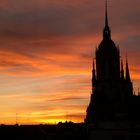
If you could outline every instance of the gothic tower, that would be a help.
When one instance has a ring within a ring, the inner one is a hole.
[[[133,92],[133,88],[129,72],[129,69],[127,59],[126,62],[126,69],[125,74],[124,76],[123,60],[120,60],[120,53],[119,49],[115,44],[111,38],[111,30],[109,26],[108,19],[107,2],[106,0],[105,13],[105,26],[103,30],[103,38],[95,53],[96,59],[95,58],[96,64],[93,59],[92,81],[92,91],[89,105],[87,109],[87,115],[85,121],[87,123],[95,123],[107,121],[115,121],[119,120],[126,119],[128,114],[128,101],[127,101],[129,96],[132,96]]]

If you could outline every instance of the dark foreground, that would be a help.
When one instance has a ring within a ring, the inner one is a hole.
[[[79,124],[67,123],[63,123],[65,124],[51,125],[11,125],[13,126],[1,125],[0,128],[0,140],[87,140],[88,138],[87,139],[86,129],[84,124]]]
[[[103,126],[98,127],[94,125],[89,125],[88,127],[83,123],[79,124],[71,123],[60,123],[56,125],[10,125],[12,126],[2,125],[0,127],[0,140],[140,140],[140,125],[135,125],[132,127],[125,127],[128,125],[122,125],[123,123],[123,122],[117,125],[112,125],[112,123],[103,124]]]

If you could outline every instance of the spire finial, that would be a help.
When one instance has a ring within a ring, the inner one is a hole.
[[[109,27],[108,26],[108,5],[107,0],[105,2],[105,26]]]

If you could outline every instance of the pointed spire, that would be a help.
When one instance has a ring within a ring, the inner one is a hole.
[[[126,57],[126,81],[130,81],[130,76],[128,63],[127,56]]]
[[[93,63],[92,76],[92,87],[94,87],[96,82],[96,76],[95,71],[96,73],[94,60],[93,58]]]
[[[121,79],[124,80],[124,71],[123,64],[123,60],[121,58]]]
[[[108,4],[107,6],[107,0],[104,2],[106,2],[105,7],[106,10],[105,15],[105,26],[108,27],[108,13],[107,8]]]
[[[95,70],[95,63],[93,58],[93,70]]]
[[[110,38],[111,37],[111,33],[108,23],[108,12],[107,8],[108,8],[107,0],[105,0],[105,26],[103,32],[103,38]]]

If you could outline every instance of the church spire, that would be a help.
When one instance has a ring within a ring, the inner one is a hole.
[[[130,76],[128,63],[127,56],[126,58],[126,81],[130,81]]]
[[[105,9],[106,10],[105,13],[105,25],[107,28],[108,24],[108,17],[107,4],[107,0],[106,0]]]
[[[121,58],[121,79],[124,80],[124,71],[123,64],[123,60]]]
[[[108,9],[107,11],[108,7],[107,0],[105,2],[105,26],[103,32],[103,38],[105,39],[106,38],[110,38],[111,37],[111,33],[108,23]]]
[[[96,82],[96,74],[94,73],[96,73],[94,60],[93,58],[93,63],[92,76],[92,87],[94,87]]]

